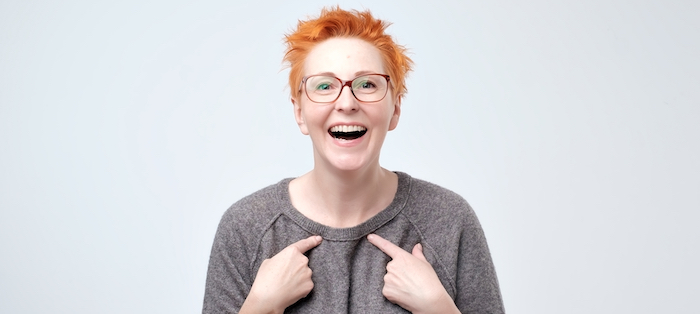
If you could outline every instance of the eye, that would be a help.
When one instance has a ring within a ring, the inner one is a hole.
[[[329,83],[321,83],[317,85],[316,85],[315,89],[318,90],[329,90],[331,88],[331,84]]]
[[[370,81],[365,81],[359,86],[362,88],[373,88],[377,86],[372,82]]]
[[[319,94],[323,94],[330,93],[337,89],[337,85],[339,84],[336,79],[332,77],[322,76],[311,76],[307,82],[307,91]]]
[[[365,92],[369,92],[377,90],[378,86],[378,85],[373,77],[358,77],[360,78],[356,78],[353,82],[353,90],[358,91]]]

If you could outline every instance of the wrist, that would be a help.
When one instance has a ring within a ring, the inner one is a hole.
[[[453,300],[446,291],[445,292],[442,296],[442,297],[438,302],[437,304],[440,304],[440,310],[439,310],[433,313],[451,313],[460,314],[460,310],[457,307]]]
[[[416,314],[459,314],[461,313],[457,307],[453,300],[446,291],[438,296],[428,303],[428,309],[421,309],[411,313]]]
[[[281,314],[284,312],[284,308],[280,309],[275,306],[275,303],[260,297],[252,291],[251,291],[241,307],[239,314]]]

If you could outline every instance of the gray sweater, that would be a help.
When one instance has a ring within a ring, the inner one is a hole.
[[[310,294],[288,308],[285,313],[407,313],[404,309],[388,301],[382,294],[383,278],[390,258],[369,242],[365,236],[374,232],[409,252],[419,242],[423,245],[425,258],[430,262],[446,290],[462,313],[504,313],[498,282],[484,234],[474,212],[464,199],[455,193],[430,183],[413,178],[398,171],[398,191],[393,201],[386,209],[358,226],[347,228],[331,228],[308,219],[292,206],[288,190],[290,179],[285,179],[242,199],[230,207],[221,219],[211,252],[204,300],[203,313],[237,313],[247,296],[261,263],[296,241],[315,235],[321,235],[324,242],[307,253],[314,287]]]

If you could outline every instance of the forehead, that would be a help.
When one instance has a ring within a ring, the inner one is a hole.
[[[323,73],[331,73],[342,79],[349,79],[353,78],[361,72],[384,73],[384,65],[379,50],[373,45],[363,40],[355,38],[331,38],[316,45],[309,53],[306,58],[304,65],[304,75],[311,75]]]

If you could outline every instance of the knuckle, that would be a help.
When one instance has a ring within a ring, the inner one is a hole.
[[[395,295],[391,292],[393,291],[385,286],[382,290],[382,294],[390,301],[393,303],[395,303]]]
[[[394,274],[390,273],[386,273],[383,279],[385,283],[386,284],[390,284],[395,282],[397,278]]]
[[[314,285],[313,281],[309,280],[307,281],[301,285],[300,284],[300,288],[305,297],[307,295],[313,290],[314,286]]]

